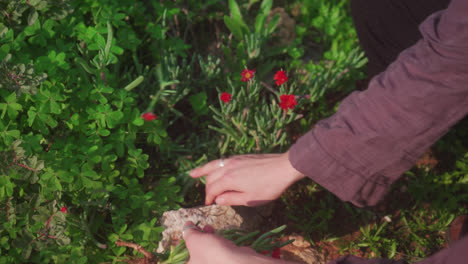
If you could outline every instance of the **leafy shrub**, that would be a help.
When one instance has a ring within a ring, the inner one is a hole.
[[[0,23],[0,202],[0,263],[30,262],[37,263],[92,262],[119,261],[137,253],[115,245],[118,240],[132,241],[151,251],[156,247],[162,227],[158,226],[158,218],[163,212],[191,202],[183,199],[195,181],[186,177],[188,170],[216,156],[253,152],[282,151],[290,143],[286,128],[300,118],[299,112],[310,110],[311,103],[324,102],[324,91],[336,88],[352,69],[359,69],[365,62],[359,50],[349,53],[335,52],[318,62],[303,58],[300,52],[294,55],[290,65],[282,61],[302,45],[299,41],[289,47],[270,45],[278,22],[278,16],[269,17],[273,2],[265,0],[255,5],[228,1],[227,5],[216,1],[153,1],[149,3],[132,0],[117,1],[15,0],[0,0],[2,12]],[[197,47],[192,23],[204,23],[211,19],[223,26],[219,41],[220,53],[208,55]],[[286,84],[273,86],[273,73],[283,69],[290,78]],[[254,79],[246,83],[241,81],[241,70],[251,67],[258,68]],[[283,94],[297,101],[296,109],[284,111],[281,107]],[[299,67],[302,62],[318,77],[302,76]],[[229,92],[233,97],[228,104],[218,100],[221,92]],[[142,114],[151,114],[154,120],[144,121]],[[257,13],[252,18],[242,13],[246,11]],[[230,13],[219,16],[227,7]],[[208,13],[205,19],[199,13]]]
[[[137,37],[140,29],[151,35],[158,27],[161,35],[148,37],[152,45],[169,45],[173,41],[164,39],[164,21],[170,14],[159,5],[152,6],[160,20],[159,24],[144,24],[136,18],[145,7],[134,1],[119,3],[102,1],[99,10],[96,1],[86,1],[61,5],[56,1],[31,1],[28,5],[17,2],[8,2],[6,11],[12,15],[4,20],[1,47],[4,52],[2,58],[2,86],[7,88],[0,91],[3,113],[0,125],[3,140],[0,144],[2,155],[0,200],[6,203],[7,210],[2,212],[1,262],[31,261],[45,263],[71,260],[75,262],[108,261],[111,255],[120,256],[126,249],[115,247],[112,242],[119,238],[131,240],[155,248],[161,228],[154,225],[161,212],[176,207],[182,200],[175,178],[158,176],[156,181],[151,181],[152,175],[157,175],[157,170],[149,170],[149,155],[143,152],[142,139],[156,147],[168,135],[163,121],[171,115],[161,115],[158,120],[144,123],[138,106],[139,96],[127,86],[135,75],[120,69],[129,60],[124,55],[136,50],[141,41]],[[60,17],[50,12],[57,4],[66,9]],[[67,214],[58,211],[63,206],[69,207]],[[155,52],[154,56],[159,59],[166,54]],[[134,24],[127,23],[130,17],[137,19]],[[22,18],[29,13],[27,24]],[[167,54],[176,49],[166,49]],[[66,16],[73,9],[73,15]],[[117,39],[113,36],[125,36]]]

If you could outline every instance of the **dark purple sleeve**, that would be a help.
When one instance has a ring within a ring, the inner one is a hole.
[[[468,112],[468,0],[453,0],[447,9],[436,13],[427,18],[419,27],[423,38],[417,43],[400,54],[396,61],[389,66],[386,71],[372,79],[366,91],[353,93],[343,100],[336,114],[329,118],[318,122],[314,128],[302,137],[290,148],[289,159],[295,168],[345,201],[349,201],[358,206],[371,206],[376,204],[386,193],[392,183],[400,177],[402,173],[411,168],[420,156]]]

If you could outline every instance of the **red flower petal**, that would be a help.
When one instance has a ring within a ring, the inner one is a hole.
[[[254,74],[255,74],[255,70],[244,69],[241,73],[241,81],[246,82],[253,78]]]
[[[288,81],[288,78],[285,72],[286,71],[279,70],[281,71],[277,71],[274,77],[275,82],[276,80],[276,85],[280,86],[281,85]]]
[[[266,255],[271,255],[272,258],[279,259],[281,258],[281,253],[279,248],[275,248],[274,250],[270,252],[268,251],[261,251],[260,254],[264,255],[268,256]]]
[[[151,112],[147,112],[141,115],[141,117],[146,121],[151,121],[157,119],[157,116],[153,113]]]
[[[231,99],[232,96],[230,96],[232,95],[226,92],[223,92],[220,97],[220,98],[224,103],[228,103]]]
[[[279,259],[281,258],[281,252],[279,248],[275,248],[272,253],[272,258]]]
[[[280,101],[279,107],[286,111],[289,109],[294,109],[297,104],[297,102],[294,95],[281,95],[280,98],[281,103]]]
[[[63,206],[60,211],[63,213],[67,213],[68,210],[67,207]]]

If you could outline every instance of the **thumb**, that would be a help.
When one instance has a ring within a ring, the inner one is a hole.
[[[203,234],[199,228],[191,221],[187,221],[184,225],[182,233],[183,239],[185,240],[186,246],[189,251],[189,252],[194,249],[197,245],[197,241],[203,236]]]

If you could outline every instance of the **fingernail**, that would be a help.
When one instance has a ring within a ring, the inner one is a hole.
[[[208,233],[214,233],[215,231],[215,230],[212,226],[208,225],[207,225],[203,228],[203,232]]]

